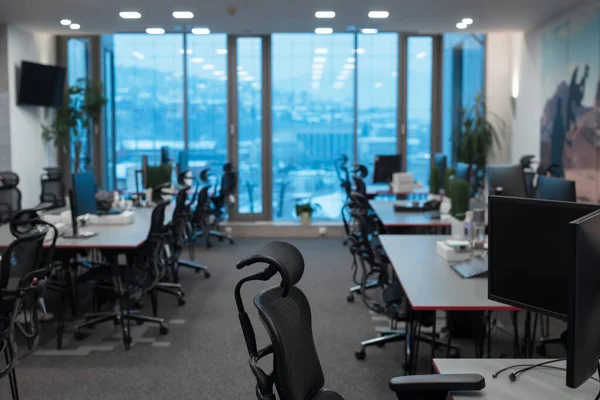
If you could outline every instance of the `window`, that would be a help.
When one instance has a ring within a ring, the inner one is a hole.
[[[273,219],[295,219],[295,203],[309,200],[321,206],[312,217],[318,219],[339,219],[343,197],[333,164],[334,158],[342,153],[353,159],[354,95],[354,77],[355,65],[354,36],[350,34],[317,35],[313,34],[273,34],[272,39],[272,129]]]
[[[358,48],[356,56],[357,61],[358,87],[357,99],[358,109],[357,133],[358,137],[358,162],[365,165],[369,171],[371,180],[374,167],[374,160],[377,155],[392,155],[398,153],[397,140],[398,75],[398,35],[394,33],[380,33],[375,35],[358,35]]]
[[[105,120],[104,125],[105,164],[105,190],[114,190],[114,179],[115,173],[114,154],[115,147],[114,136],[114,72],[113,55],[112,51],[105,51],[104,56],[104,81],[103,86],[104,90],[104,94],[107,100],[104,111]]]
[[[448,156],[448,162],[454,165],[452,146],[452,134],[462,126],[461,109],[467,110],[474,106],[476,94],[483,93],[485,64],[485,54],[484,35],[462,34],[444,34],[443,71],[442,150]]]
[[[187,53],[188,127],[188,140],[189,166],[194,176],[198,176],[200,170],[206,166],[211,166],[211,172],[220,176],[222,172],[222,167],[227,161],[227,36],[223,34],[213,34],[209,35],[187,35]]]
[[[149,155],[149,164],[157,164],[160,160],[160,147],[168,146],[172,153],[184,149],[183,93],[183,34],[170,34],[155,36],[140,34],[114,34],[116,146],[116,167],[117,189],[135,190],[135,170],[140,168],[142,155]]]
[[[81,84],[81,80],[88,81],[88,40],[80,38],[70,38],[67,42],[67,59],[68,75],[67,79],[69,87]],[[80,159],[78,170],[86,170],[91,166],[92,162],[91,157],[92,153],[90,136],[91,132],[85,130],[80,126],[78,130],[79,134],[77,139],[72,131],[71,136],[70,144],[71,148],[71,171],[75,171],[75,153],[74,148],[76,140],[81,142]]]
[[[433,48],[433,38],[428,36],[420,37],[408,37],[407,50],[407,103],[406,113],[407,117],[406,160],[407,171],[413,174],[416,182],[428,187],[430,168],[432,108]]]

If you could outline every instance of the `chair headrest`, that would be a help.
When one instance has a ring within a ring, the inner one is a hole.
[[[5,172],[0,172],[0,188],[6,189],[9,188],[13,188],[17,186],[19,182],[19,178],[17,174],[13,172],[9,171],[3,171]]]
[[[207,182],[210,174],[210,167],[206,167],[202,169],[199,175],[202,182]]]
[[[286,242],[278,241],[272,241],[266,245],[256,254],[242,259],[236,266],[237,269],[241,269],[247,266],[257,263],[266,263],[271,268],[277,269],[272,273],[279,272],[282,277],[281,283],[283,290],[282,296],[285,297],[291,287],[297,284],[303,276],[304,268],[304,260],[302,255],[296,247]]]

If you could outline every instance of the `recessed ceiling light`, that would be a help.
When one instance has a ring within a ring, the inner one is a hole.
[[[75,30],[79,30],[81,26],[79,25],[81,24],[78,24],[74,23],[70,25],[70,29]]]
[[[68,19],[64,19],[60,21],[60,24],[64,26],[68,26],[72,24],[72,21]]]
[[[365,28],[361,29],[361,31],[363,34],[374,34],[378,33],[378,29],[372,28]]]
[[[133,11],[124,11],[119,13],[119,16],[124,19],[139,19],[141,18],[141,14],[139,12]]]
[[[459,29],[465,29],[467,28],[467,24],[463,23],[464,22],[460,22],[456,24],[456,27]]]
[[[206,35],[211,33],[210,29],[206,28],[194,28],[190,31],[194,34],[197,35]]]
[[[215,54],[224,55],[228,53],[228,50],[226,49],[217,49]]]
[[[331,28],[316,28],[315,31],[316,34],[329,34],[333,33],[333,29]]]
[[[368,13],[368,17],[370,18],[377,19],[383,19],[388,18],[389,14],[389,12],[385,11],[371,11]]]
[[[192,12],[188,11],[176,11],[172,14],[174,18],[179,19],[190,19],[194,17],[194,15]]]
[[[333,11],[317,11],[315,14],[316,19],[317,18],[328,19],[334,18],[336,15],[337,14]]]
[[[473,24],[473,22],[474,22],[472,18],[464,18],[462,19],[462,23],[463,23],[467,25]]]
[[[194,63],[203,63],[205,61],[204,58],[200,57],[193,57],[195,58],[191,58],[191,62]]]
[[[162,28],[147,28],[146,31],[147,34],[156,35],[164,34],[165,32],[166,31]]]
[[[326,57],[314,57],[313,60],[314,63],[325,63],[326,61]]]
[[[214,70],[215,68],[216,67],[212,64],[206,64],[201,67],[205,70]]]
[[[314,52],[316,53],[314,54],[328,54],[328,49],[326,48],[316,48]]]

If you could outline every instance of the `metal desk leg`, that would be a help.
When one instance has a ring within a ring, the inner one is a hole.
[[[105,254],[106,259],[110,267],[113,278],[113,283],[119,303],[119,321],[121,326],[123,343],[126,350],[130,350],[132,339],[130,335],[130,319],[126,317],[129,315],[129,306],[128,301],[129,297],[129,292],[128,285],[124,285],[120,277],[120,274],[118,262],[118,252],[108,251]],[[126,265],[126,276],[129,278],[131,270],[130,266]]]
[[[433,364],[433,360],[435,357],[436,337],[436,311],[433,311],[433,323],[432,327],[431,346],[431,373],[434,374],[435,370]]]

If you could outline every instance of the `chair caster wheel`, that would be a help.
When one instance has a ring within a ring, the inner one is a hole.
[[[75,331],[74,334],[74,340],[76,341],[80,341],[84,339],[84,335],[83,333],[79,331]]]
[[[362,349],[360,350],[355,352],[355,356],[357,360],[361,360],[361,361],[365,359],[366,357],[366,353],[364,349]]]
[[[547,354],[546,346],[543,344],[541,344],[536,347],[536,349],[537,353],[541,356],[546,356]]]
[[[347,299],[347,302],[352,303],[354,302],[354,296],[352,293],[348,295],[346,299]]]
[[[209,272],[205,270],[204,273],[204,278],[208,279],[208,278],[212,277],[211,276],[210,272]]]
[[[136,324],[139,326],[143,325],[144,323],[144,321],[140,320],[136,320]]]
[[[180,297],[178,299],[178,305],[181,306],[182,306],[186,304],[186,300],[184,298]]]
[[[169,330],[168,326],[161,324],[159,328],[159,331],[161,335],[165,335],[168,334]]]

